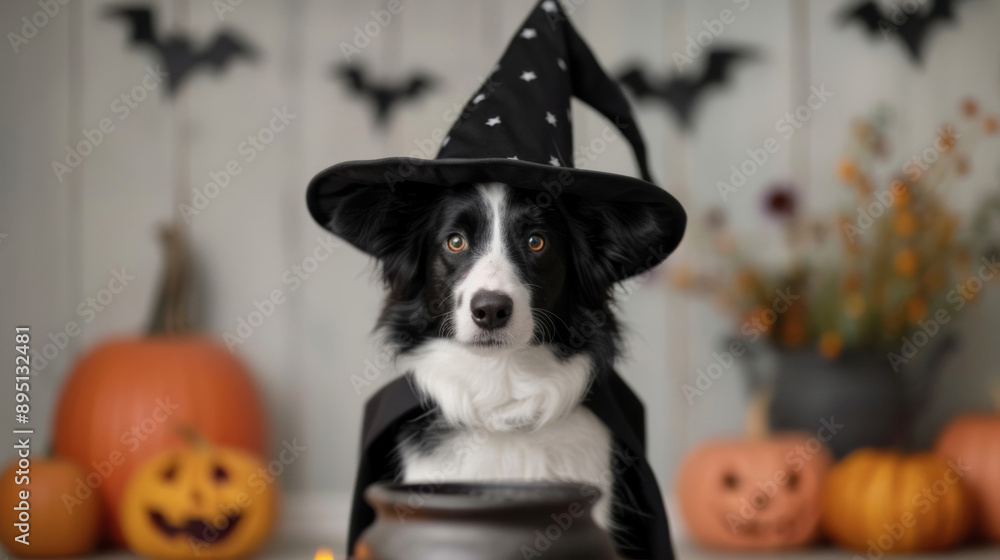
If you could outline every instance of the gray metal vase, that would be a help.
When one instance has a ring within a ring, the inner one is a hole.
[[[355,550],[356,560],[506,560],[540,556],[548,560],[616,560],[611,537],[594,522],[591,509],[600,493],[595,487],[568,483],[512,483],[508,484],[375,484],[366,491],[366,499],[375,509],[377,516],[375,523],[361,535]]]
[[[774,378],[770,382],[772,397],[768,410],[770,431],[798,431],[813,434],[827,445],[838,459],[859,448],[907,446],[914,420],[926,401],[942,359],[953,346],[953,340],[949,337],[928,351],[919,368],[894,368],[883,352],[854,352],[833,360],[826,359],[813,352],[797,351],[778,351]]]

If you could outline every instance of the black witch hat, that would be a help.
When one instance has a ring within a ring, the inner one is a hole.
[[[442,143],[435,160],[403,157],[339,163],[321,172],[309,183],[306,204],[317,222],[365,252],[379,258],[379,247],[369,246],[368,237],[338,226],[338,216],[386,211],[393,206],[372,204],[372,195],[500,182],[512,187],[583,197],[617,205],[619,211],[631,207],[644,218],[633,225],[648,230],[648,218],[652,218],[658,232],[652,239],[651,251],[638,251],[618,266],[618,281],[657,265],[680,243],[686,223],[685,211],[674,197],[651,182],[644,143],[628,103],[618,84],[608,77],[555,0],[542,0],[532,11],[483,85],[474,95]],[[572,95],[586,102],[610,120],[631,144],[642,179],[573,167],[570,103]],[[372,224],[381,222],[378,216],[370,216]]]

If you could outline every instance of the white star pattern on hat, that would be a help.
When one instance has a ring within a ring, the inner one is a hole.
[[[506,159],[513,160],[519,160],[519,159],[516,155],[514,156],[509,157]]]
[[[562,58],[557,58],[557,64],[560,69],[564,71],[568,70],[567,69],[567,66],[565,62]]]
[[[536,37],[537,33],[535,29],[531,28],[526,28],[521,32],[521,37],[528,39],[532,39]]]
[[[546,12],[551,13],[557,11],[557,5],[555,1],[551,0],[547,0],[541,3],[541,8]]]
[[[549,160],[549,164],[557,167],[561,166],[561,165],[559,161],[555,156],[551,156],[551,159]]]
[[[447,146],[450,141],[450,136],[447,136],[442,140],[441,145],[443,147]]]
[[[526,82],[529,82],[536,79],[537,78],[536,74],[532,71],[525,71],[520,75],[520,79]]]
[[[498,124],[500,124],[501,120],[499,116],[495,116],[487,120],[485,124],[488,126],[492,127]]]
[[[546,121],[554,127],[557,125],[557,119],[555,115],[554,115],[550,112],[546,112],[546,118],[545,116]]]
[[[480,93],[473,98],[472,101],[473,104],[478,104],[486,98],[486,94]]]

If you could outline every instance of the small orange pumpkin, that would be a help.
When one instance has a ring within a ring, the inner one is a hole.
[[[943,550],[959,544],[967,538],[973,525],[972,503],[964,481],[963,470],[950,461],[930,453],[905,455],[889,450],[861,449],[849,455],[832,469],[824,485],[822,522],[825,533],[838,545],[857,552],[867,552],[870,557],[879,557],[888,552],[896,553]]]
[[[74,499],[77,485],[85,478],[84,472],[71,462],[55,459],[34,459],[25,469],[15,461],[0,474],[0,540],[9,553],[15,556],[26,558],[78,557],[86,554],[94,548],[100,536],[99,524],[101,509],[98,495],[94,495],[82,501]],[[22,529],[26,529],[28,534],[24,537]]]
[[[819,500],[822,483],[831,462],[831,454],[817,438],[788,434],[763,439],[721,440],[702,445],[683,460],[677,481],[677,492],[683,517],[692,536],[702,545],[713,548],[756,551],[768,551],[797,548],[808,544],[817,538],[821,508]]]
[[[1000,542],[1000,415],[979,414],[962,416],[949,424],[939,437],[935,449],[941,455],[950,459],[963,468],[967,469],[967,483],[973,491],[972,496],[976,507],[979,534],[991,540]]]
[[[149,336],[109,340],[84,355],[69,374],[58,405],[54,438],[55,455],[69,459],[87,470],[84,479],[89,488],[100,493],[106,506],[107,528],[114,543],[123,543],[117,513],[127,481],[138,467],[164,449],[179,445],[175,427],[181,424],[192,426],[213,443],[237,447],[262,456],[266,451],[265,417],[262,403],[250,373],[236,357],[215,340],[187,332],[187,260],[181,232],[177,227],[164,229],[162,235],[167,263],[159,301]]]
[[[165,451],[140,468],[131,479],[125,491],[120,510],[123,531],[127,543],[133,551],[148,557],[169,559],[192,558],[218,559],[241,558],[251,555],[263,545],[272,531],[276,514],[278,495],[275,479],[264,475],[268,468],[253,456],[238,449],[212,446],[196,437],[194,443],[187,448]]]

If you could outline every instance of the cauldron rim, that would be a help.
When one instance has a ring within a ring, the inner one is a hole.
[[[480,512],[531,509],[547,506],[557,507],[578,502],[587,509],[601,497],[600,489],[585,483],[537,481],[513,481],[505,482],[389,483],[374,483],[365,490],[365,499],[378,510],[380,504],[407,504],[407,500],[415,493],[421,498],[421,509],[456,511],[461,512]],[[515,492],[521,494],[515,499],[504,499],[499,495],[504,492]],[[486,499],[481,495],[475,495],[476,491],[497,493],[495,499]]]

